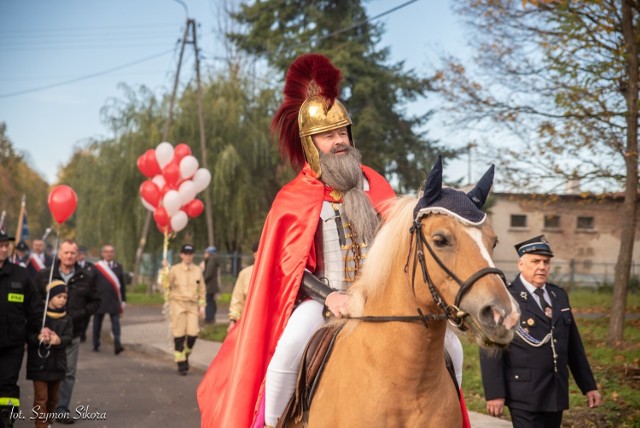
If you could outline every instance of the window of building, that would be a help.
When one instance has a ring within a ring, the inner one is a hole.
[[[510,226],[516,228],[523,228],[527,227],[527,216],[525,215],[518,215],[512,214],[511,217]]]
[[[590,216],[578,216],[577,219],[577,228],[580,229],[594,229],[594,218]]]
[[[545,215],[544,218],[544,228],[551,229],[555,229],[560,228],[560,216],[556,215]]]

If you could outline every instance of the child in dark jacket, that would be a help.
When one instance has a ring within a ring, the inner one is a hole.
[[[49,422],[54,419],[54,413],[58,399],[59,384],[65,375],[67,365],[65,348],[71,343],[73,328],[71,317],[66,314],[66,306],[68,295],[66,285],[63,281],[56,280],[47,285],[49,296],[45,326],[38,336],[33,335],[29,338],[27,364],[27,379],[33,380],[34,388],[34,414],[38,413],[35,423],[36,428],[47,427]]]

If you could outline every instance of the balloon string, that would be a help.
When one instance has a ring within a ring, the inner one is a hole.
[[[161,270],[160,276],[161,284],[163,288],[163,292],[164,304],[163,312],[168,315],[169,289],[168,276],[169,270],[169,266],[167,261],[167,257],[169,241],[169,232],[165,229],[164,233],[163,252],[163,266]]]
[[[49,300],[50,290],[48,286],[52,281],[53,273],[54,269],[56,265],[56,259],[58,251],[58,247],[60,231],[60,224],[58,224],[55,243],[52,258],[53,256],[53,261],[50,270],[48,283],[46,287],[46,294],[45,305],[41,327],[41,330],[44,329],[46,319],[48,302]]]

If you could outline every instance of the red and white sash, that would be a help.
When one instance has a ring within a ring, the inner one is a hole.
[[[32,253],[31,252],[29,259],[29,264],[31,264],[37,272],[40,272],[45,267],[44,263],[41,259],[38,254]]]
[[[111,284],[116,292],[119,301],[120,313],[123,313],[123,307],[121,297],[121,285],[119,279],[111,269],[108,264],[105,260],[101,260],[95,264],[95,265],[98,270]]]

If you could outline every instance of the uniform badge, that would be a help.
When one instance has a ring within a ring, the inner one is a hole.
[[[530,327],[536,326],[535,325],[535,320],[533,318],[529,318],[528,320],[527,318],[526,324]]]
[[[551,290],[550,293],[554,296],[552,297],[557,298],[556,293],[555,292]]]
[[[550,307],[546,307],[544,311],[545,315],[549,318],[552,318],[552,308]]]
[[[527,301],[528,297],[528,293],[524,291],[520,293],[520,297],[524,300]]]

